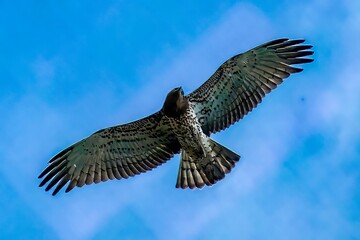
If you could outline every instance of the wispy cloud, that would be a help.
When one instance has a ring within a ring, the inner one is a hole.
[[[154,63],[139,69],[139,77],[145,79],[147,84],[139,87],[139,91],[134,98],[128,101],[130,113],[140,108],[153,108],[157,110],[160,106],[169,90],[180,85],[184,87],[185,92],[189,93],[199,86],[226,60],[235,54],[245,51],[250,47],[263,42],[272,38],[273,33],[269,23],[263,13],[253,5],[245,4],[239,4],[224,14],[222,19],[196,39],[188,46],[178,51],[165,52],[164,55],[159,55],[158,59],[153,60]]]
[[[107,103],[116,109],[113,114],[125,122],[136,119],[159,109],[165,95],[171,88],[182,85],[188,93],[197,87],[210,76],[223,61],[235,54],[289,31],[309,33],[317,42],[314,64],[306,66],[306,70],[281,86],[253,112],[230,130],[214,136],[216,140],[242,155],[241,162],[225,180],[211,188],[205,188],[200,191],[181,191],[174,188],[178,165],[178,157],[158,169],[127,181],[115,181],[77,189],[69,194],[60,194],[56,199],[41,191],[34,191],[38,182],[35,178],[44,166],[43,160],[51,156],[44,149],[62,148],[57,143],[71,141],[89,130],[81,126],[84,120],[62,114],[48,103],[30,91],[7,110],[9,122],[3,124],[5,140],[0,141],[7,148],[1,151],[7,158],[0,171],[26,203],[64,239],[81,239],[90,238],[101,232],[110,221],[122,221],[123,214],[126,209],[136,209],[136,214],[158,239],[167,239],[171,236],[178,239],[214,238],[218,235],[232,237],[236,234],[245,238],[264,238],[269,234],[277,239],[316,238],[326,238],[347,236],[343,231],[356,235],[355,225],[349,220],[360,177],[354,169],[358,168],[360,134],[357,121],[360,116],[358,105],[360,88],[358,69],[360,63],[358,59],[360,34],[359,7],[347,0],[339,7],[344,8],[346,14],[341,20],[333,19],[338,42],[328,40],[316,26],[326,25],[329,9],[323,0],[306,3],[284,5],[285,10],[296,17],[286,16],[287,21],[278,26],[280,19],[270,19],[265,12],[250,4],[238,4],[224,14],[222,18],[184,48],[159,54],[158,59],[152,59],[147,66],[139,68],[139,77],[146,79],[145,83],[134,96],[127,94],[125,100],[119,100],[116,91],[110,87],[90,88],[90,93],[85,94],[83,99],[69,106],[71,114],[80,111],[87,117],[85,121],[100,125],[101,112],[92,110]],[[39,88],[52,83],[59,71],[57,59],[38,57],[30,65]],[[118,12],[110,7],[102,20],[107,21]],[[64,132],[62,136],[57,135],[59,131]],[[329,46],[332,52],[326,52]],[[79,129],[76,133],[70,129]],[[298,11],[306,7],[305,11]]]

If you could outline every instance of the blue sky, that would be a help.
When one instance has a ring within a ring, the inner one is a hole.
[[[0,1],[0,115],[0,154],[1,158],[0,173],[0,239],[7,239],[206,239],[360,239],[360,106],[359,56],[360,52],[360,2],[351,0],[257,1],[224,1],[183,1],[176,3],[157,1],[64,1],[60,4],[53,1]],[[230,57],[262,43],[279,37],[304,38],[315,47],[314,62],[305,66],[305,72],[292,76],[267,97],[256,109],[237,124],[226,131],[216,134],[212,138],[242,155],[241,161],[224,180],[212,187],[196,191],[179,190],[174,188],[179,164],[178,156],[159,168],[131,179],[110,182],[78,188],[67,194],[62,191],[56,198],[37,187],[39,183],[37,177],[52,156],[62,149],[101,128],[128,122],[152,113],[160,108],[168,90],[181,85],[188,94],[210,76],[220,64]]]

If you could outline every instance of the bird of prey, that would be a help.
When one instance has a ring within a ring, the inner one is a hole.
[[[49,190],[56,185],[53,195],[57,194],[62,187],[68,183],[65,192],[70,192],[73,188],[109,180],[127,178],[150,170],[166,162],[176,154],[181,153],[180,164],[176,184],[176,188],[201,188],[205,185],[211,186],[226,176],[240,159],[239,155],[211,139],[210,135],[225,129],[241,119],[261,102],[265,95],[274,89],[293,73],[302,72],[301,68],[292,65],[312,62],[314,60],[306,57],[313,55],[312,46],[304,44],[304,40],[291,40],[284,38],[271,41],[256,47],[246,52],[232,57],[223,63],[208,80],[190,94],[185,95],[181,87],[177,87],[168,93],[161,109],[157,112],[144,118],[125,124],[99,130],[88,137],[70,146],[53,157],[46,168],[39,176],[42,180],[40,187],[49,182],[45,190]]]

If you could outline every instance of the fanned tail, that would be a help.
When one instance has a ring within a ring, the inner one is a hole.
[[[226,173],[227,175],[235,165],[235,163],[239,161],[240,156],[227,148],[214,141],[209,138],[210,146],[212,150],[211,155],[211,160],[207,161],[204,159],[192,159],[183,149],[181,152],[181,158],[177,181],[176,188],[181,188],[183,189],[188,188],[192,189],[196,187],[197,188],[201,188],[205,185],[210,186],[214,184],[224,178]]]

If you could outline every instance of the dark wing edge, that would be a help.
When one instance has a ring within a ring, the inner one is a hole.
[[[290,40],[286,38],[282,38],[268,42],[252,49],[242,54],[237,55],[224,62],[210,78],[197,89],[187,96],[192,103],[204,133],[208,135],[225,129],[241,119],[261,102],[265,95],[274,89],[293,73],[301,72],[303,69],[291,65],[308,63],[314,60],[306,57],[313,55],[312,46],[304,44],[305,40],[301,39],[295,40]]]
[[[49,164],[38,177],[44,178],[38,187],[41,187],[49,182],[45,190],[49,191],[53,186],[57,185],[52,195],[56,195],[64,186],[68,182],[65,192],[70,192],[75,186],[80,187],[94,183],[104,182],[108,180],[127,178],[155,168],[164,163],[180,151],[180,145],[174,135],[168,129],[168,125],[165,119],[163,113],[160,111],[145,118],[126,124],[103,129],[72,145],[59,153],[49,160]]]

